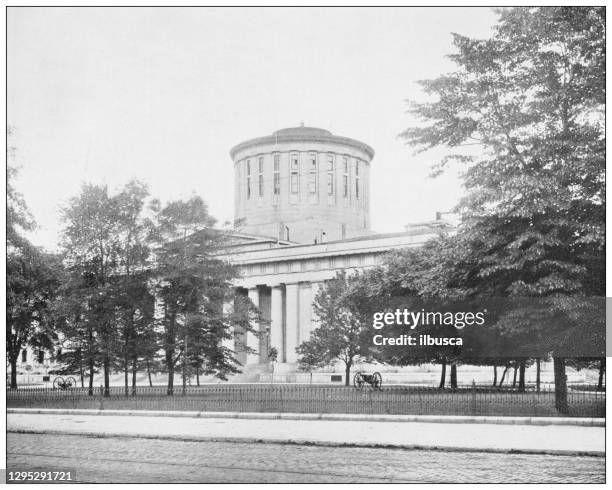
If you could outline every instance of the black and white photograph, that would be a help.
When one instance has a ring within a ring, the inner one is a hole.
[[[99,6],[5,5],[6,282],[5,484],[606,484],[606,4],[536,3],[532,5],[276,6]]]

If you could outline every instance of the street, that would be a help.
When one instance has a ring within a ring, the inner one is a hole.
[[[233,442],[195,442],[124,437],[110,438],[69,435],[7,433],[7,471],[40,470],[74,470],[78,482],[144,482],[159,483],[172,482],[207,483],[222,482],[247,483],[314,482],[358,483],[373,482],[443,482],[464,483],[472,482],[593,483],[605,483],[605,459],[601,457],[589,457],[394,449],[353,448]]]

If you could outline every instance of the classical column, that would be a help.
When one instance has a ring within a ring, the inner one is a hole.
[[[233,327],[230,327],[230,331],[231,337],[222,339],[221,344],[224,347],[232,351],[233,352],[235,348],[235,344],[234,333]],[[230,302],[223,302],[223,316],[227,316],[232,313],[233,308],[233,304]]]
[[[297,354],[295,350],[297,346],[299,329],[299,291],[298,284],[286,284],[286,291],[286,359],[288,363],[293,363],[297,362]]]
[[[313,310],[311,314],[311,320],[310,333],[314,330],[319,327],[320,323],[319,319],[315,313],[313,307],[314,309],[314,303],[317,296],[319,292],[324,286],[324,282],[312,282],[311,285],[311,307]]]
[[[247,354],[246,364],[255,364],[259,362],[259,340],[257,336],[252,332],[248,331],[246,337],[246,346],[253,349],[257,352]],[[248,289],[248,296],[257,309],[259,307],[259,292],[257,287]],[[258,333],[260,329],[260,322],[254,322],[252,326]]]
[[[277,359],[278,362],[283,362],[284,356],[283,329],[283,313],[282,296],[283,292],[281,286],[276,286],[271,288],[271,329],[270,333],[271,337],[271,346],[277,349],[278,354]]]
[[[311,330],[312,312],[312,293],[311,284],[307,282],[299,284],[299,325],[298,344],[303,342],[309,339]]]

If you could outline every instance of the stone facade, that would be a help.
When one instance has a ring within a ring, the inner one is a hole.
[[[300,243],[309,243],[350,238],[370,234],[369,199],[369,181],[370,165],[374,152],[367,144],[352,139],[333,135],[328,131],[316,128],[299,127],[280,130],[269,136],[246,141],[234,147],[230,153],[234,163],[235,179],[235,219],[237,228],[245,233],[268,236]]]
[[[278,353],[275,372],[295,372],[297,360],[296,347],[307,339],[317,324],[312,305],[318,289],[340,271],[360,271],[380,264],[384,255],[392,250],[418,246],[449,228],[440,221],[409,227],[402,233],[375,234],[370,231],[369,210],[369,173],[374,150],[364,143],[349,138],[334,136],[328,131],[316,128],[298,127],[277,131],[270,136],[249,140],[234,147],[231,151],[235,172],[235,217],[240,236],[227,250],[227,258],[241,267],[241,278],[235,283],[240,293],[248,296],[261,311],[266,324],[258,325],[260,336],[237,333],[227,346],[236,351],[237,359],[253,372],[266,372],[263,368],[270,365],[269,353],[272,346]],[[244,344],[256,350],[257,354],[245,354]]]

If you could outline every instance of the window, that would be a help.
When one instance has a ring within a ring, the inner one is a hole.
[[[359,175],[359,161],[356,162],[355,171],[355,195],[356,199],[359,199],[359,184],[360,180]]]
[[[280,155],[275,153],[274,158],[274,176],[273,180],[274,184],[274,195],[280,195]]]
[[[263,173],[264,165],[264,160],[262,155],[258,159],[258,168],[259,172],[258,181],[258,193],[261,198],[264,194],[264,177]]]
[[[347,157],[343,157],[343,197],[348,197],[349,181],[349,172],[348,159]]]
[[[327,183],[328,195],[333,195],[334,193],[334,155],[328,155],[327,160],[328,160],[327,177]]]
[[[27,350],[24,349],[22,352],[21,361],[23,362],[27,362]]]
[[[310,166],[309,171],[309,183],[308,185],[310,194],[316,194],[317,190],[317,158],[315,153],[311,153],[309,157]]]
[[[290,157],[291,166],[290,183],[291,194],[297,194],[299,191],[299,182],[298,178],[299,166],[298,156],[297,153],[293,153]]]
[[[39,364],[43,364],[44,362],[44,350],[39,350],[38,353],[38,359],[37,359]]]
[[[247,192],[247,199],[250,199],[251,195],[251,171],[250,160],[246,160],[247,174],[246,182]]]

